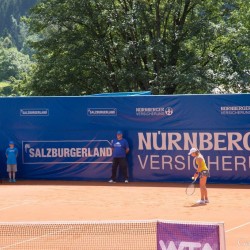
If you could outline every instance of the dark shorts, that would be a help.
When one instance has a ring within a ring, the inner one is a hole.
[[[205,171],[201,171],[199,174],[199,177],[202,178],[203,176],[210,177],[210,175],[209,170],[203,170]]]
[[[15,164],[7,164],[7,172],[17,172],[17,165]]]

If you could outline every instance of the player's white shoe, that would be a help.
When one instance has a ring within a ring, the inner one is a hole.
[[[205,204],[205,200],[199,200],[195,203],[198,204]]]
[[[109,183],[117,183],[115,181],[111,179],[110,181],[109,179]]]

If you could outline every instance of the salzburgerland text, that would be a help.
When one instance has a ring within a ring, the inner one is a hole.
[[[105,140],[86,140],[72,141],[68,140],[66,141],[23,141],[23,147],[22,158],[24,164],[42,164],[40,163],[56,164],[88,162],[91,163],[110,162],[112,154],[112,150],[109,141]]]
[[[30,158],[49,158],[58,158],[77,157],[109,157],[113,154],[111,148],[30,148],[28,153]]]

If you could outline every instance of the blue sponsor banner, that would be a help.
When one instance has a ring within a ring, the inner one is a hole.
[[[25,179],[98,180],[108,180],[111,174],[112,161],[110,143],[115,136],[117,130],[122,130],[131,147],[128,156],[130,177],[131,181],[183,181],[188,182],[196,169],[194,159],[187,154],[191,147],[199,148],[205,159],[211,173],[210,182],[225,183],[250,183],[250,94],[236,94],[234,95],[186,95],[164,96],[116,96],[57,97],[26,97],[0,98],[0,171],[7,179],[5,151],[9,140],[14,140],[19,152],[17,177]]]

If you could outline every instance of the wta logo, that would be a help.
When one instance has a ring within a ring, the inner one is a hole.
[[[174,241],[170,241],[169,244],[165,244],[163,240],[161,240],[159,241],[160,249],[163,250],[196,250],[200,249],[201,250],[213,250],[209,243],[205,243],[203,246],[201,243],[197,242],[188,242],[184,241],[180,242],[180,244],[176,246]]]
[[[224,239],[223,234],[224,230],[222,225],[216,224],[198,224],[182,222],[181,223],[177,222],[158,222],[157,227],[157,250],[217,250],[224,249]]]

